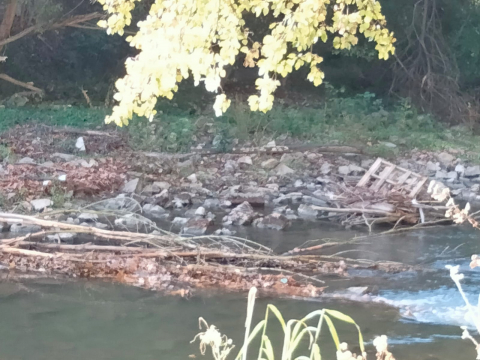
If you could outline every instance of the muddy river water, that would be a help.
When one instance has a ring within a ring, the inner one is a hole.
[[[203,317],[241,345],[246,304],[246,294],[204,293],[187,300],[174,297],[164,297],[155,292],[98,281],[45,279],[41,280],[7,281],[0,283],[0,357],[4,359],[69,360],[102,359],[129,360],[183,360],[194,354],[199,358],[212,359],[200,356],[197,344],[189,343],[198,331],[198,317]],[[442,227],[428,230],[367,239],[358,244],[329,249],[330,254],[342,252],[344,256],[376,260],[388,260],[421,265],[434,271],[422,273],[389,274],[366,271],[353,271],[348,279],[331,278],[326,280],[329,287],[325,297],[314,300],[284,299],[258,299],[255,320],[260,320],[267,303],[276,304],[286,318],[299,318],[311,311],[324,307],[339,310],[352,316],[362,329],[366,342],[370,342],[376,335],[387,334],[397,359],[475,359],[475,351],[471,343],[461,339],[460,326],[472,324],[462,299],[448,275],[445,264],[460,265],[465,277],[465,290],[472,303],[477,304],[480,291],[480,269],[470,270],[468,266],[471,254],[480,253],[480,234],[467,227]],[[258,230],[238,234],[265,243],[281,253],[309,239],[323,238],[348,239],[355,235],[354,231],[341,230],[314,223],[299,226],[285,232]],[[347,287],[378,285],[378,294],[367,297],[345,294]],[[341,325],[338,329],[342,340],[354,345],[356,338],[355,329]],[[326,334],[321,340],[324,359],[334,358],[331,340]],[[280,332],[272,325],[271,339],[280,338]]]

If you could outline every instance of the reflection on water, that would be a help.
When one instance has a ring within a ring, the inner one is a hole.
[[[100,282],[80,281],[0,282],[0,354],[3,359],[76,360],[125,359],[152,359],[185,360],[191,354],[199,356],[197,346],[189,343],[198,331],[198,319],[201,315],[210,323],[216,325],[238,345],[242,342],[246,294],[203,294],[188,300],[169,297],[140,289]],[[399,235],[387,238],[373,238],[354,246],[355,250],[369,250],[348,254],[353,257],[401,261],[413,264],[422,264],[437,271],[421,274],[411,273],[396,275],[371,272],[356,272],[352,278],[344,280],[329,279],[330,294],[350,286],[378,285],[380,294],[361,301],[352,301],[336,298],[326,298],[315,301],[264,299],[258,299],[256,320],[260,320],[268,301],[277,305],[287,318],[299,318],[314,310],[325,307],[342,311],[352,316],[361,327],[367,343],[380,334],[388,334],[394,352],[399,359],[475,359],[474,347],[459,338],[461,325],[468,322],[464,306],[444,268],[446,264],[462,264],[466,276],[465,289],[473,303],[477,303],[477,295],[480,291],[480,272],[468,269],[469,254],[478,252],[480,243],[477,233],[458,228],[443,228],[435,230]],[[325,231],[312,225],[304,231],[297,229],[291,233],[265,232],[251,232],[249,237],[255,239],[262,234],[269,234],[263,240],[277,243],[277,251],[287,250],[302,243],[307,239],[323,237],[336,231],[331,229]],[[352,326],[340,325],[338,329],[342,340],[354,345],[357,338]],[[322,338],[324,358],[334,358],[334,351],[329,335]],[[279,328],[272,322],[272,339],[280,339]],[[327,249],[332,253],[353,248],[349,246],[344,249]]]

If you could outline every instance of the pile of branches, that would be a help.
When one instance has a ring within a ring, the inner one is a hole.
[[[185,237],[159,229],[153,222],[134,212],[135,202],[132,198],[132,206],[124,210],[96,211],[101,203],[92,204],[91,208],[71,211],[85,211],[109,217],[127,213],[146,227],[135,232],[103,229],[51,220],[69,210],[43,213],[36,217],[9,213],[0,213],[0,223],[40,226],[43,230],[23,236],[0,241],[0,262],[11,271],[56,274],[75,277],[104,278],[149,289],[188,296],[192,290],[200,288],[223,288],[236,291],[245,291],[254,286],[261,289],[262,293],[288,296],[317,297],[324,291],[323,281],[318,278],[330,274],[345,276],[349,267],[377,269],[388,271],[412,270],[399,263],[379,263],[331,256],[293,253],[276,256],[271,249],[252,241],[230,236],[213,236]],[[83,234],[84,240],[75,244],[65,244],[60,241],[63,233]],[[53,243],[51,234],[56,234],[58,241]]]

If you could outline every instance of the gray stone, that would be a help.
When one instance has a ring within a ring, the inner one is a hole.
[[[122,190],[122,192],[131,194],[136,192],[139,182],[139,178],[135,178],[127,182],[124,186]]]
[[[187,223],[189,219],[188,218],[180,217],[175,217],[172,222],[174,224],[179,225],[183,225]]]
[[[221,203],[219,199],[215,198],[211,198],[213,199],[206,199],[203,204],[203,207],[207,209],[212,209],[221,207]]]
[[[312,206],[303,204],[301,204],[298,208],[297,213],[298,211],[298,215],[300,218],[307,219],[311,220],[316,219],[319,213],[318,211],[313,209]]]
[[[46,198],[44,199],[37,199],[30,201],[30,203],[33,207],[35,211],[40,211],[52,205],[53,205],[53,203],[50,199]]]
[[[366,159],[361,161],[361,167],[365,169],[368,169],[373,165],[374,161],[375,160],[370,159]]]
[[[169,215],[167,213],[164,208],[158,205],[149,204],[145,204],[142,209],[145,216],[155,219],[162,219]]]
[[[323,163],[320,169],[321,173],[325,175],[328,175],[331,171],[332,165],[329,163]]]
[[[426,165],[426,168],[429,172],[434,173],[437,171],[441,170],[440,166],[436,163],[434,163],[430,161],[428,161]]]
[[[158,187],[161,190],[169,190],[171,186],[171,184],[167,182],[163,181],[159,181],[161,182],[155,182],[152,184],[154,187]]]
[[[350,287],[346,289],[347,292],[353,295],[359,295],[359,296],[367,294],[369,289],[366,285],[365,287]]]
[[[435,175],[435,178],[438,179],[444,179],[448,178],[448,176],[447,172],[442,170],[438,170]]]
[[[227,160],[224,166],[224,170],[229,173],[234,173],[237,168],[237,163],[232,160]]]
[[[135,214],[129,214],[127,215],[120,217],[122,218],[115,219],[114,224],[117,226],[121,227],[125,227],[129,229],[140,229],[144,226],[144,222],[140,219],[135,216]]]
[[[109,229],[111,227],[108,225],[103,223],[97,222],[96,222],[92,224],[93,227],[105,230],[105,229]]]
[[[192,198],[190,194],[188,193],[181,193],[175,196],[173,201],[175,205],[175,207],[180,208],[184,206],[189,205],[192,203]]]
[[[460,174],[463,175],[465,173],[465,169],[464,165],[460,164],[457,164],[455,168],[455,171]]]
[[[351,173],[350,166],[340,166],[338,169],[338,173],[342,175],[349,175]]]
[[[223,219],[223,223],[227,225],[247,225],[251,223],[254,219],[258,217],[258,214],[254,211],[252,206],[248,202],[244,202],[236,207],[227,215]]]
[[[241,156],[237,161],[238,164],[240,165],[244,164],[245,165],[253,165],[253,162],[250,156]]]
[[[219,229],[214,232],[215,235],[220,235],[231,236],[237,233],[236,232],[236,231],[231,230],[226,228],[221,228],[223,229]]]
[[[278,230],[282,230],[290,226],[290,222],[287,217],[281,214],[275,213],[272,214],[267,216],[263,218],[257,219],[253,222],[253,225],[257,227],[262,228]]]
[[[272,158],[262,162],[261,165],[261,167],[267,170],[270,170],[276,167],[279,163],[280,162],[276,159]]]
[[[451,171],[447,173],[447,178],[452,180],[456,180],[458,177],[458,173],[455,171]]]
[[[358,166],[354,164],[350,164],[349,167],[350,174],[351,173],[363,173],[365,170],[361,167]]]
[[[470,166],[465,169],[464,176],[467,177],[475,177],[480,175],[480,166],[476,165],[477,166]]]
[[[72,161],[76,159],[77,157],[75,155],[69,154],[57,153],[55,153],[51,155],[51,158],[59,158],[65,161]]]
[[[200,207],[195,210],[195,215],[198,216],[204,217],[206,214],[206,209],[204,207]]]
[[[186,177],[190,175],[194,172],[194,168],[193,161],[189,159],[190,160],[185,160],[187,161],[177,163],[177,168],[180,175]]]
[[[198,179],[197,181],[197,177],[195,173],[190,175],[186,178],[192,183],[197,183]]]
[[[282,176],[286,176],[286,175],[294,173],[295,171],[286,165],[282,163],[280,163],[275,169],[277,175]]]
[[[329,205],[324,200],[311,196],[304,195],[302,199],[305,204],[315,205],[317,206],[326,207]]]
[[[41,230],[41,226],[36,225],[12,224],[10,228],[10,233],[20,234],[35,233],[40,231]]]
[[[47,237],[48,242],[58,243],[61,242],[71,244],[73,244],[73,242],[76,236],[76,234],[72,233],[58,233],[56,234],[47,235],[46,239]]]
[[[181,233],[189,235],[198,236],[205,234],[212,222],[208,219],[204,219],[192,218],[187,221],[184,226]]]
[[[36,164],[35,160],[29,157],[25,157],[21,159],[16,163],[21,164]]]
[[[304,186],[304,185],[303,181],[299,179],[300,180],[296,180],[294,184],[294,188],[295,186],[296,188]]]
[[[97,220],[98,219],[98,215],[94,213],[81,213],[78,217],[79,220],[81,221],[92,222]]]
[[[436,156],[438,160],[443,166],[447,167],[452,165],[455,159],[456,158],[452,155],[446,152],[442,152]]]

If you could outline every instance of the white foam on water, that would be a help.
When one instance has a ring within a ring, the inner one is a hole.
[[[449,288],[444,287],[432,290],[423,290],[414,292],[396,291],[389,291],[381,294],[380,296],[372,297],[373,302],[381,302],[399,308],[401,315],[407,320],[413,320],[422,323],[438,324],[443,325],[465,326],[474,327],[473,317],[463,300],[459,291],[455,288]],[[480,309],[476,306],[478,302],[478,297],[473,290],[471,293],[466,293],[467,297],[477,313],[480,317]]]

